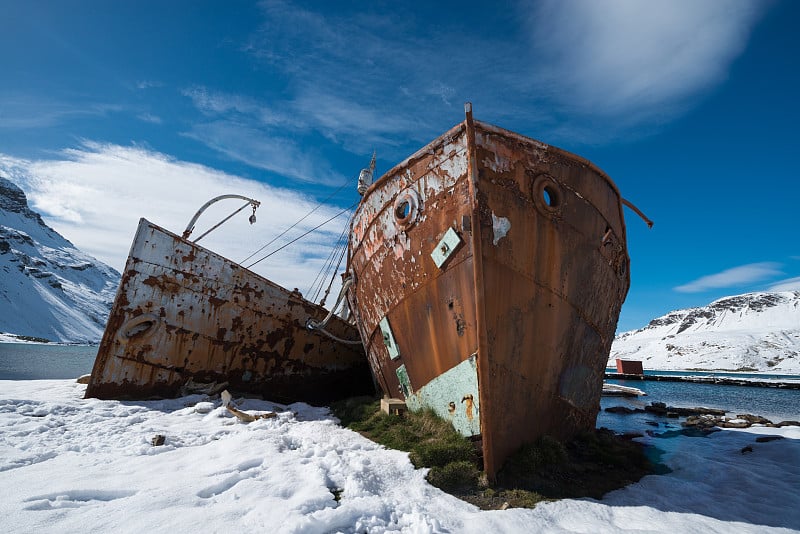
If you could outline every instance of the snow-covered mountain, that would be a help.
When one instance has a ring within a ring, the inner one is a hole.
[[[706,306],[675,311],[654,320],[642,329],[621,334],[613,342],[609,364],[613,367],[617,358],[643,361],[644,369],[679,370],[695,369],[708,370],[747,370],[796,374],[800,373],[800,291],[783,292],[760,292],[722,298]]]
[[[113,269],[79,250],[70,242],[44,223],[40,215],[29,208],[24,192],[8,179],[0,177],[0,332],[29,336],[64,342],[92,342],[100,340],[121,275]]]

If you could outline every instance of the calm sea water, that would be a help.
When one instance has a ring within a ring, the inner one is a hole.
[[[648,396],[637,398],[604,397],[601,402],[601,408],[620,405],[636,408],[642,408],[654,400],[678,407],[694,407],[699,406],[728,410],[734,415],[738,413],[749,413],[763,416],[776,422],[784,420],[800,420],[800,390],[786,390],[771,388],[714,385],[683,382],[669,382],[609,380],[609,382],[638,388],[646,392]],[[0,380],[65,379],[73,379],[91,372],[98,346],[72,346],[0,343]],[[649,414],[625,415],[610,414],[601,410],[597,425],[617,428],[631,424],[636,425],[654,417]],[[750,375],[765,378],[773,375]],[[710,373],[694,373],[702,376]],[[691,374],[681,372],[669,374]],[[782,378],[800,378],[796,376]]]
[[[75,378],[91,372],[97,352],[98,346],[48,345],[13,343],[0,343],[0,380],[58,379]]]

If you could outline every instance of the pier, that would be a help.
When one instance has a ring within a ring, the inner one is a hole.
[[[719,385],[762,387],[784,389],[791,389],[800,390],[800,381],[761,380],[757,379],[713,376],[668,375],[648,374],[630,374],[610,372],[605,372],[605,379],[620,380],[657,381],[672,382],[686,382],[701,383]]]

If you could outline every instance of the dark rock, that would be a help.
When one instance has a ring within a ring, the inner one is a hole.
[[[718,426],[719,418],[715,416],[711,415],[694,415],[689,417],[681,424],[685,427],[691,427],[703,429],[709,429]]]
[[[28,218],[34,220],[44,227],[45,225],[39,214],[35,212],[28,207],[27,199],[25,193],[15,184],[9,180],[0,176],[0,208],[10,212],[19,213]]]
[[[750,414],[739,414],[735,417],[745,420],[753,424],[771,424],[771,421],[763,417]]]
[[[151,440],[151,444],[154,446],[159,446],[164,445],[165,441],[165,437],[164,435],[156,434]]]
[[[634,409],[623,406],[613,406],[611,407],[605,408],[604,412],[605,411],[610,413],[625,414],[641,413],[645,411],[641,409]]]
[[[650,402],[652,403],[644,408],[646,412],[653,413],[660,415],[666,415],[667,411],[666,404],[661,402]]]
[[[729,420],[722,419],[718,421],[717,426],[720,426],[722,428],[747,428],[752,425],[748,421],[739,419]]]
[[[694,427],[689,427],[678,430],[671,430],[659,433],[649,430],[645,431],[648,436],[659,438],[672,438],[681,436],[692,437],[705,437],[720,430],[717,428],[709,428],[709,429]]]
[[[776,424],[777,427],[790,426],[800,426],[800,421],[789,420],[787,421],[782,421]]]
[[[753,452],[753,448],[750,446],[746,446],[741,449],[741,453],[743,454],[751,452]]]
[[[772,436],[762,436],[758,437],[755,441],[759,443],[764,443],[779,440],[785,439],[784,436],[776,435]]]

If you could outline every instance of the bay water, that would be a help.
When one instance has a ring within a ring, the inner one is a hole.
[[[75,379],[82,375],[91,373],[95,358],[98,350],[98,346],[78,345],[61,345],[22,343],[0,343],[0,380],[68,379]]]

